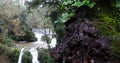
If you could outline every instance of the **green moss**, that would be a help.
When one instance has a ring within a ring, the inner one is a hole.
[[[112,47],[114,54],[115,57],[120,58],[120,41],[118,40],[119,41],[115,40],[114,39]]]
[[[102,32],[102,34],[109,36],[113,36],[119,33],[117,30],[117,27],[116,16],[113,15],[115,14],[110,14],[113,12],[109,13],[107,12],[109,11],[103,12],[102,13],[102,9],[98,16],[97,21],[99,21],[98,26]]]
[[[117,21],[118,17],[117,11],[116,8],[112,7],[113,5],[115,3],[112,3],[112,6],[110,3],[109,6],[107,5],[102,4],[104,5],[97,5],[101,8],[96,12],[98,12],[97,19],[97,23],[98,27],[100,30],[102,35],[105,35],[109,37],[112,41],[112,46],[111,46],[113,50],[115,57],[119,57],[120,59],[120,32],[118,31],[118,27],[119,25]]]

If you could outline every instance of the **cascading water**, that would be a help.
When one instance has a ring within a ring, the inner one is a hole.
[[[25,48],[22,48],[19,56],[18,63],[22,63],[22,55],[25,53],[23,52]]]
[[[35,35],[37,39],[38,40],[34,42],[30,42],[22,41],[20,43],[16,43],[16,46],[15,47],[19,48],[23,48],[24,47],[29,49],[33,47],[40,48],[48,48],[48,46],[46,42],[41,40],[42,36],[46,34],[45,33],[44,29],[33,29],[32,31]],[[57,40],[56,42],[56,37],[54,37],[52,36],[56,34],[49,29],[46,29],[46,33],[49,37],[51,40],[50,47],[52,47],[52,48],[56,46]]]
[[[32,63],[40,63],[38,60],[38,53],[37,49],[33,47],[34,48],[32,48],[28,51],[31,53],[32,57]],[[23,52],[25,48],[22,48],[19,56],[18,63],[22,63],[22,57],[24,53],[25,52]]]
[[[33,29],[33,31],[38,40],[37,41],[24,46],[21,46],[26,48],[23,48],[22,47],[19,58],[18,63],[22,63],[22,56],[24,52],[23,53],[24,49],[27,48],[25,49],[30,49],[29,52],[31,53],[32,57],[32,63],[40,63],[38,60],[38,52],[36,48],[47,48],[47,43],[42,41],[41,38],[45,33],[44,34],[44,30],[40,29]],[[51,45],[51,47],[55,47],[56,45],[56,38],[54,37],[53,39],[52,35],[52,31],[51,33],[49,29],[47,29],[46,32],[49,36],[51,39],[50,47]],[[24,44],[19,44],[22,45]],[[28,45],[29,45],[29,46],[28,47]]]
[[[32,56],[32,63],[40,63],[38,60],[38,52],[36,48],[32,48],[31,47],[30,52]]]
[[[49,37],[51,40],[50,47],[55,47],[56,45],[56,38],[53,38],[52,35],[54,34],[51,30],[47,29],[43,30],[44,29],[33,29],[33,31],[35,35],[38,40],[35,42],[34,43],[35,46],[41,48],[47,48],[47,43],[41,40],[41,38],[44,34],[45,36],[45,30],[46,32],[46,33]]]

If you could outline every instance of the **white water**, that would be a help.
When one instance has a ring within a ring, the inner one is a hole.
[[[23,52],[25,48],[22,48],[19,56],[18,63],[22,63],[22,55],[25,53]]]
[[[47,43],[41,40],[41,38],[45,33],[44,33],[44,30],[41,29],[35,29],[33,31],[37,39],[37,40],[36,42],[32,42],[32,43],[22,43],[22,44],[18,44],[19,46],[21,46],[22,49],[21,49],[20,55],[19,55],[18,63],[22,63],[22,56],[23,56],[24,52],[23,52],[25,48],[28,48],[29,49],[29,51],[31,54],[32,55],[32,63],[41,63],[38,61],[38,52],[36,48],[49,48],[47,47]],[[54,38],[52,37],[52,32],[48,29],[46,30],[46,34],[48,34],[51,40],[50,47],[55,47],[56,46],[56,38]],[[23,48],[24,46],[25,48]],[[22,46],[21,46],[22,45]]]
[[[32,48],[28,51],[31,53],[32,57],[32,63],[40,63],[38,60],[38,53],[37,49],[33,47],[34,48]],[[23,52],[25,48],[22,48],[19,56],[18,63],[22,63],[22,57],[24,53],[25,52]]]
[[[50,36],[49,37],[51,40],[50,47],[55,47],[56,43],[56,38],[54,38],[52,37],[53,33],[51,30],[47,29],[43,30],[44,29],[33,29],[33,33],[34,32],[36,37],[37,37],[38,40],[35,42],[34,43],[35,45],[39,44],[39,45],[35,47],[43,48],[47,48],[47,43],[41,40],[41,38],[45,33],[46,30],[46,34]],[[41,44],[42,44],[42,45],[41,46]]]
[[[38,60],[38,52],[36,48],[32,48],[29,50],[32,56],[32,63],[40,63]]]
[[[45,33],[43,29],[33,29],[33,31],[35,35],[38,40],[34,42],[28,43],[23,42],[25,43],[21,42],[23,43],[18,43],[17,42],[16,47],[21,48],[23,48],[24,47],[29,49],[33,47],[38,48],[48,48],[47,43],[41,40],[41,38]],[[53,47],[57,46],[56,45],[56,38],[54,38],[52,37],[53,33],[51,30],[47,29],[46,30],[46,34],[49,35],[49,36],[51,40],[50,46]]]

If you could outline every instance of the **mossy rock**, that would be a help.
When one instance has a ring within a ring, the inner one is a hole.
[[[98,11],[95,12],[97,12],[97,16],[96,19],[98,28],[101,30],[101,34],[105,35],[109,37],[109,40],[110,38],[112,42],[112,46],[111,46],[113,50],[115,57],[120,58],[120,31],[118,29],[119,25],[120,25],[117,20],[118,20],[118,14],[117,10],[114,6],[115,4],[114,0],[108,0],[110,1],[103,2],[102,1],[100,2],[98,2],[99,4],[98,3],[96,8],[100,8],[96,10]],[[101,5],[101,2],[103,3]]]

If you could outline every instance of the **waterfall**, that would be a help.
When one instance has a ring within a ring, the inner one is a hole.
[[[38,52],[36,48],[32,48],[29,50],[32,56],[32,63],[40,63],[38,60]]]
[[[46,34],[47,35],[48,35],[48,36],[51,40],[50,47],[52,48],[56,46],[57,41],[55,40],[57,40],[55,36],[54,38],[53,35],[55,35],[54,31],[53,33],[52,30],[48,29],[34,29],[31,31],[33,31],[37,39],[36,43],[35,41],[34,43],[35,47],[43,48],[47,48],[48,47],[46,42],[42,41],[41,38],[42,36]],[[46,33],[45,32],[46,30]]]
[[[25,53],[23,52],[25,48],[22,48],[19,56],[18,63],[22,63],[22,55]]]
[[[32,57],[32,63],[40,63],[38,60],[38,52],[36,48],[32,48],[28,51],[31,53]],[[22,48],[19,56],[18,63],[22,63],[22,55],[25,53],[23,52],[25,48]]]

